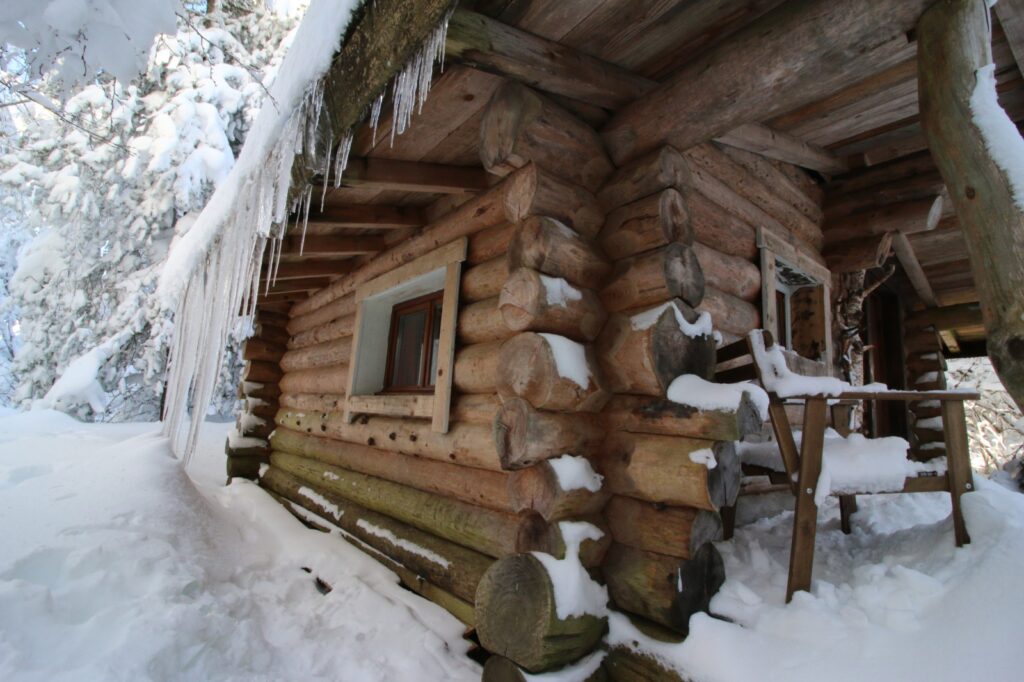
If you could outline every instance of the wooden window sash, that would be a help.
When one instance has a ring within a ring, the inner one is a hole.
[[[435,385],[432,381],[430,362],[432,355],[434,343],[432,331],[436,314],[436,304],[440,303],[443,312],[443,289],[410,300],[397,303],[393,306],[389,331],[384,386],[380,394],[405,393],[434,393]],[[421,310],[426,311],[423,336],[420,343],[421,361],[417,386],[394,386],[394,359],[398,335],[398,323],[402,317]]]

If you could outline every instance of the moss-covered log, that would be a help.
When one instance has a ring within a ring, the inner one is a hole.
[[[692,558],[704,543],[722,540],[722,522],[718,513],[705,510],[658,505],[622,496],[614,496],[604,511],[612,536],[616,542],[646,551],[687,559]]]
[[[494,563],[484,575],[478,586],[475,611],[478,635],[482,645],[490,651],[505,657],[534,674],[574,662],[588,653],[598,644],[605,629],[604,619],[588,615],[558,618],[554,590],[547,571],[537,558],[527,553],[505,557]]]

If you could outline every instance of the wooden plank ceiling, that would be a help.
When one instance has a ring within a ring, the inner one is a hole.
[[[483,109],[502,78],[451,62],[437,74],[427,102],[405,133],[392,140],[390,113],[383,114],[378,130],[360,129],[352,151],[353,161],[340,189],[328,188],[322,213],[314,206],[302,255],[297,242],[285,244],[281,280],[271,290],[271,297],[294,301],[331,278],[342,275],[361,259],[404,238],[490,182],[480,167],[477,144]],[[825,233],[838,217],[935,197],[944,189],[928,154],[918,118],[915,43],[908,41],[881,70],[845,89],[765,121],[757,121],[792,144],[806,144],[830,154],[850,170],[828,178],[813,174],[825,187]],[[780,4],[785,0],[477,0],[460,6],[622,67],[652,81],[662,81]],[[917,272],[910,279],[920,299],[915,307],[944,306],[978,301],[961,232],[947,208],[934,230],[908,231],[909,255],[901,253],[902,270]],[[1002,0],[994,28],[993,50],[1000,101],[1016,123],[1024,119],[1024,82],[1014,54],[1024,56],[1024,0]],[[612,112],[564,99],[564,103],[599,129]],[[984,335],[978,324],[955,330],[966,342]]]

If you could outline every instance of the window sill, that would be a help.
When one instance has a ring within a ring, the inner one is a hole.
[[[348,413],[353,414],[367,414],[385,416],[422,418],[431,418],[433,414],[434,398],[434,393],[416,393],[414,394],[394,394],[351,396],[347,399]]]

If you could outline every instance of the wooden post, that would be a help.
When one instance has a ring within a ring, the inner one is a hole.
[[[948,463],[948,475],[950,487],[955,538],[958,547],[971,541],[963,518],[960,500],[962,494],[973,490],[973,475],[970,463],[963,401],[943,401],[941,405]]]
[[[1013,176],[996,154],[1019,154],[1007,147],[1008,141],[990,138],[991,127],[999,125],[1021,147],[1015,126],[999,111],[993,74],[985,67],[992,62],[989,11],[985,0],[939,0],[922,15],[917,30],[921,121],[932,155],[946,184],[964,234],[973,274],[982,305],[987,337],[987,350],[999,377],[1018,406],[1024,410],[1024,282],[1024,224],[1023,197],[1016,195],[1023,178]],[[985,128],[980,128],[971,103],[991,108]]]
[[[791,601],[793,594],[798,590],[810,591],[817,518],[815,495],[821,470],[827,402],[824,398],[810,398],[806,402],[802,444],[796,493],[797,497],[792,539],[786,602]],[[788,424],[782,427],[788,429]]]

